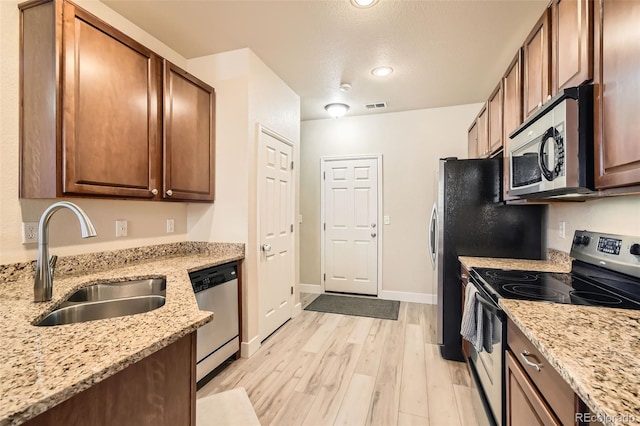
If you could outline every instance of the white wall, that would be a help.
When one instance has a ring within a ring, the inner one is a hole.
[[[549,206],[548,215],[547,243],[549,247],[566,252],[570,252],[572,240],[575,230],[586,230],[614,234],[640,236],[640,195],[605,198],[584,202],[553,203]],[[564,221],[566,226],[564,239],[559,236],[559,221]]]
[[[19,77],[19,13],[16,0],[2,0],[0,4],[0,264],[36,259],[36,244],[21,245],[21,221],[37,221],[43,210],[55,200],[19,200],[18,195],[19,169],[18,81]],[[78,224],[74,216],[68,212],[59,212],[52,219],[50,242],[53,253],[64,255],[186,240],[187,231],[187,206],[182,203],[72,199],[86,210],[95,225],[99,235],[94,239],[81,240]],[[181,67],[186,65],[186,59],[98,1],[78,0],[77,4]],[[129,219],[129,236],[125,238],[115,238],[115,219]],[[175,234],[166,234],[166,218],[175,219]]]
[[[481,108],[480,103],[452,107],[321,120],[304,121],[301,130],[301,213],[303,217],[300,234],[301,242],[300,255],[301,283],[320,285],[321,268],[320,261],[320,158],[324,156],[337,156],[381,153],[383,157],[383,214],[390,217],[390,225],[380,225],[383,236],[382,290],[386,292],[402,292],[426,295],[435,293],[431,265],[428,259],[428,220],[435,197],[435,176],[439,158],[452,156],[467,158],[467,128]]]
[[[205,237],[212,241],[225,241],[246,243],[246,248],[243,269],[243,325],[242,340],[245,345],[257,338],[259,331],[258,317],[259,273],[259,254],[257,188],[258,181],[257,170],[258,124],[265,126],[294,142],[294,156],[299,158],[300,122],[300,97],[294,92],[249,49],[241,49],[189,60],[186,68],[216,88],[217,103],[216,162],[216,202],[212,205],[189,205],[188,210],[189,239]],[[298,197],[296,193],[296,216],[298,211]],[[299,281],[296,274],[296,286]]]

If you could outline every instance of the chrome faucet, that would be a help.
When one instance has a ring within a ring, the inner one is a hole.
[[[50,259],[48,251],[48,244],[49,222],[53,214],[59,209],[66,208],[72,211],[77,217],[80,223],[82,238],[95,237],[97,233],[90,219],[82,209],[73,203],[64,201],[55,203],[48,207],[43,213],[40,219],[38,230],[39,234],[38,253],[36,268],[34,290],[34,302],[50,301],[52,297],[53,277],[57,258],[54,254]]]

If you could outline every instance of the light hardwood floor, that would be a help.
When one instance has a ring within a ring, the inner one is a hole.
[[[238,387],[245,388],[262,425],[459,425],[468,426],[477,424],[470,397],[469,376],[464,364],[442,360],[435,342],[435,306],[401,302],[398,321],[394,321],[305,311],[287,323],[265,341],[253,357],[232,362],[196,394],[198,398]],[[301,294],[301,301],[305,307],[316,295]]]

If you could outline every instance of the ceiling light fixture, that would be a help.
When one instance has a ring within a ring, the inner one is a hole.
[[[329,114],[330,115],[335,118],[339,118],[345,115],[345,113],[349,110],[349,106],[345,104],[341,103],[332,103],[325,106],[325,109]]]
[[[340,90],[344,92],[346,92],[350,90],[352,86],[348,83],[341,83],[339,87]]]
[[[380,0],[351,0],[352,5],[359,8],[367,8],[372,6],[378,2]]]
[[[374,76],[380,77],[384,77],[387,76],[393,72],[393,68],[392,68],[388,66],[381,66],[373,69],[371,72]]]

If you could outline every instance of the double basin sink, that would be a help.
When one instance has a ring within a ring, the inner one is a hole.
[[[51,326],[67,324],[132,315],[151,311],[164,305],[166,300],[166,278],[149,278],[115,282],[98,283],[79,289],[64,300],[60,306],[34,325],[39,326]]]

